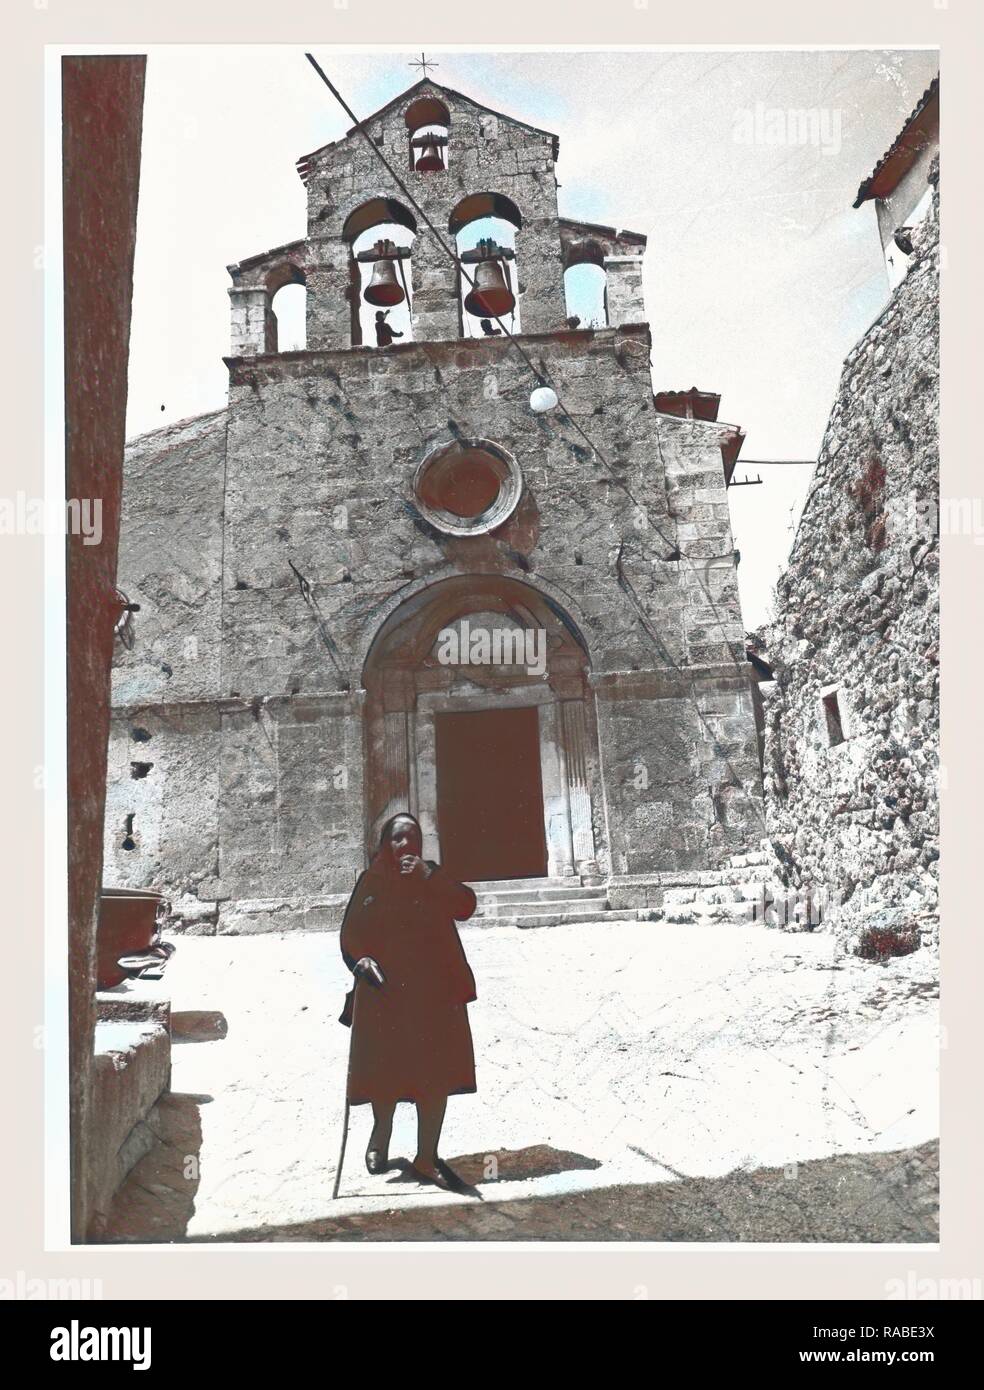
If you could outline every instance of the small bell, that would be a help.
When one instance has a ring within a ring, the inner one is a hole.
[[[515,299],[507,284],[499,261],[492,259],[478,261],[475,272],[474,285],[464,300],[464,309],[475,317],[501,318],[515,309]]]
[[[416,160],[414,167],[416,172],[436,172],[445,170],[439,147],[432,142],[424,146],[422,152]]]
[[[373,306],[392,307],[401,303],[405,297],[404,291],[398,281],[393,259],[383,256],[374,262],[371,280],[364,292],[364,300]]]

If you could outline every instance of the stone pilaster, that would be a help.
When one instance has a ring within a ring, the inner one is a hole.
[[[277,352],[277,325],[270,294],[263,288],[241,288],[233,287],[228,290],[231,302],[231,355],[235,357]]]
[[[566,758],[571,830],[576,872],[592,875],[597,872],[596,852],[594,838],[588,763],[588,741],[583,700],[561,702],[559,706],[563,745]]]
[[[643,295],[642,266],[642,256],[614,256],[605,258],[607,315],[609,326],[644,322],[646,317]]]
[[[412,282],[412,324],[415,341],[454,340],[462,336],[458,289],[458,280],[456,268],[444,250],[439,246],[431,235],[426,232],[415,240],[411,258]],[[470,270],[473,275],[475,267],[470,266]]]
[[[358,325],[358,281],[353,279],[350,246],[340,238],[327,238],[309,242],[309,263],[306,275],[307,295],[306,322],[308,350],[345,348],[357,342],[360,336],[352,327]]]

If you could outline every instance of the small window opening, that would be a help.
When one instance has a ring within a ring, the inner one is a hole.
[[[147,776],[154,766],[153,762],[132,761],[130,765],[131,769],[131,779],[138,780],[148,777]]]
[[[839,698],[839,692],[835,690],[822,696],[822,703],[829,746],[833,747],[843,743],[845,739],[844,721],[842,715]]]

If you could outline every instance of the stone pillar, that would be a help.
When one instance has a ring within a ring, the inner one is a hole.
[[[437,785],[435,705],[425,697],[423,701],[418,699],[415,711],[408,716],[409,756],[412,801],[409,807],[421,825],[423,841],[423,857],[440,860],[442,856],[437,823]]]
[[[515,245],[516,261],[511,266],[513,277],[524,290],[518,301],[522,334],[555,332],[564,329],[567,314],[562,256],[556,219],[545,218],[527,221],[517,233]]]
[[[446,253],[426,230],[414,242],[411,259],[412,287],[412,323],[414,339],[418,341],[436,341],[457,339],[462,336],[457,270]],[[474,276],[475,267],[471,265],[468,271]]]
[[[645,323],[645,308],[643,294],[642,267],[642,256],[614,256],[605,258],[606,286],[606,306],[609,326]]]
[[[266,289],[231,287],[228,292],[231,300],[231,356],[235,357],[277,352],[277,326],[276,317],[272,309],[272,298]]]
[[[564,735],[557,702],[539,706],[541,775],[548,860],[548,874],[552,877],[569,876],[575,872],[570,829],[570,812],[564,749]]]
[[[407,713],[403,709],[385,713],[383,717],[383,740],[381,764],[381,784],[377,803],[381,808],[377,818],[384,821],[396,813],[410,809],[410,791],[408,761]]]
[[[567,700],[559,704],[562,740],[566,757],[572,840],[575,870],[579,873],[594,876],[598,870],[593,828],[588,762],[588,739],[583,700]]]
[[[411,809],[411,765],[408,732],[408,702],[404,673],[385,672],[382,676],[382,690],[372,699],[366,702],[364,713],[367,736],[367,775],[365,785],[366,823],[370,855],[375,848],[374,839],[382,823],[398,811]]]
[[[309,246],[310,261],[306,273],[306,342],[308,350],[329,350],[349,347],[360,340],[358,333],[353,334],[353,324],[358,322],[358,302],[353,303],[352,257],[349,245],[338,237],[310,241]],[[358,296],[358,282],[354,281],[354,295]]]

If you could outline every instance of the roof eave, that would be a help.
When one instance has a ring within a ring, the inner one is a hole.
[[[937,75],[923,94],[890,147],[879,161],[869,177],[862,182],[852,207],[857,210],[865,201],[883,198],[890,194],[913,165],[918,156],[931,142],[930,133],[934,124],[938,132],[939,106],[939,76]]]

